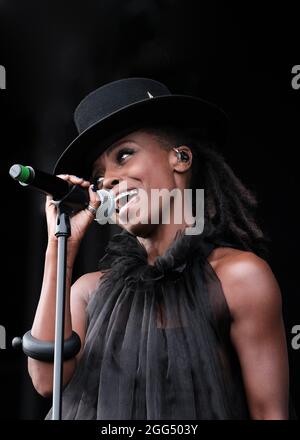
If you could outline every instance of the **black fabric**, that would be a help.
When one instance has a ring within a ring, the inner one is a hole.
[[[177,420],[190,419],[248,419],[249,415],[238,360],[230,341],[229,334],[231,318],[219,279],[206,258],[217,245],[237,247],[227,242],[211,243],[201,236],[191,236],[179,232],[166,253],[156,259],[154,265],[149,265],[146,251],[135,236],[125,231],[112,238],[98,267],[104,274],[87,308],[88,318],[88,327],[83,355],[74,375],[63,394],[63,419],[82,419],[119,420],[136,419],[150,420],[169,419]]]

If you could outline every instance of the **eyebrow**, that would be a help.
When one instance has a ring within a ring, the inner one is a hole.
[[[128,139],[124,139],[126,140],[120,140],[116,142],[107,148],[105,151],[108,157],[118,146],[119,146],[124,143],[129,142],[137,144],[134,140]],[[95,178],[97,173],[102,174],[103,174],[103,169],[97,167],[97,169],[96,170],[92,172],[92,177]]]

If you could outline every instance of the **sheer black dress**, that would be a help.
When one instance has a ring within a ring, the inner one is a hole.
[[[212,241],[201,235],[189,235],[179,232],[165,254],[157,258],[153,266],[148,263],[146,251],[135,236],[124,230],[111,239],[99,264],[99,268],[104,274],[87,307],[88,324],[84,352],[73,377],[63,392],[63,419],[127,420],[132,419],[154,420],[167,419],[171,420],[196,419],[214,420],[219,419],[250,419],[238,359],[229,337],[231,318],[220,281],[207,259],[211,251],[218,246],[239,247],[233,244],[218,240]],[[51,410],[46,417],[51,418]]]

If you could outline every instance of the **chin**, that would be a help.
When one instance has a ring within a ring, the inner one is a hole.
[[[130,233],[136,236],[144,238],[148,237],[152,232],[155,226],[157,226],[158,225],[142,224],[143,223],[131,224],[129,223],[125,225],[120,225],[122,228],[123,229],[127,230]]]
[[[127,223],[121,223],[119,220],[117,223],[121,228],[126,230],[132,234],[136,236],[138,236],[144,238],[148,237],[153,231],[153,230],[159,226],[158,224],[152,224],[150,223],[150,219],[147,219],[147,222],[141,222],[143,221],[136,222],[132,222],[128,221]]]
[[[134,211],[129,212],[127,211],[120,215],[118,213],[115,217],[115,221],[121,228],[126,230],[132,234],[143,238],[147,238],[152,234],[154,230],[161,226],[160,222],[161,220],[161,210],[159,207],[157,212],[156,210],[151,214],[151,207],[144,213],[144,215],[137,218],[131,219],[131,215],[134,215]],[[154,219],[158,219],[159,223],[151,223],[152,216]]]

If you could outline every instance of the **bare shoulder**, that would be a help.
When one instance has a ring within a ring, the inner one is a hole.
[[[208,259],[220,281],[233,319],[230,328],[230,337],[239,359],[250,413],[252,419],[267,420],[288,419],[288,357],[281,303],[281,293],[275,277],[268,263],[254,253],[230,248],[216,248]]]
[[[76,281],[72,286],[72,296],[80,297],[80,299],[87,303],[90,298],[90,297],[97,287],[98,284],[100,280],[103,275],[103,273],[99,271],[95,271],[95,272],[86,273],[76,280]]]
[[[233,318],[239,314],[255,312],[258,308],[272,312],[272,309],[280,310],[281,306],[281,293],[276,278],[267,262],[252,252],[229,248],[220,247],[215,249],[210,255],[208,260],[218,277],[220,281]]]

